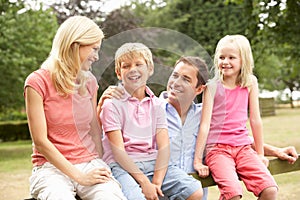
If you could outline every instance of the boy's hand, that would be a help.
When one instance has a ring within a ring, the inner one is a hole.
[[[209,170],[208,166],[205,165],[201,163],[196,163],[198,164],[194,164],[194,168],[198,173],[199,177],[204,178],[208,176],[209,174]]]
[[[146,183],[141,185],[142,191],[142,193],[146,196],[144,197],[148,200],[159,200],[158,195],[158,188],[161,191],[157,186],[149,181],[149,182]]]

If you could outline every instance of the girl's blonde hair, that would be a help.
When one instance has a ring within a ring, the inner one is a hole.
[[[248,39],[245,36],[241,35],[228,35],[224,37],[218,42],[215,52],[214,60],[215,72],[215,79],[219,79],[223,81],[223,75],[221,70],[219,69],[218,64],[218,60],[220,52],[220,48],[221,49],[230,45],[235,48],[239,51],[242,63],[241,69],[240,73],[237,78],[236,83],[242,87],[247,87],[251,86],[252,83],[251,78],[252,73],[253,75],[254,62],[250,43]]]
[[[81,45],[90,45],[100,41],[104,38],[104,34],[97,24],[90,19],[86,17],[82,16],[72,16],[62,23],[57,31],[52,44],[52,48],[49,56],[47,60],[43,63],[42,67],[49,69],[51,73],[51,77],[55,87],[59,94],[65,96],[74,92],[74,89],[78,88],[80,93],[80,94],[84,94],[86,90],[85,83],[86,85],[87,77],[86,72],[81,70],[81,62],[80,60],[79,49]]]
[[[145,60],[148,67],[150,67],[154,68],[153,60],[151,51],[150,50],[148,47],[141,43],[126,43],[119,47],[115,54],[115,69],[116,73],[120,73],[121,63],[127,60],[134,60],[132,59],[137,58],[141,57]]]

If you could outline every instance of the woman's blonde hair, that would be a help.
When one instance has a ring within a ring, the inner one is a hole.
[[[141,57],[144,59],[148,67],[154,68],[153,60],[151,51],[150,50],[148,47],[141,43],[126,43],[119,47],[115,54],[115,69],[116,73],[119,73],[120,71],[122,61],[123,62],[126,60],[133,60],[134,58]]]
[[[248,39],[245,36],[241,35],[228,35],[224,37],[218,42],[215,52],[214,60],[215,72],[215,78],[219,79],[223,81],[223,75],[221,70],[219,69],[218,64],[218,60],[220,52],[220,48],[221,49],[230,45],[235,48],[239,51],[242,63],[241,69],[240,73],[237,78],[236,83],[242,87],[248,87],[252,84],[251,79],[251,75],[253,74],[254,62],[250,43]]]
[[[62,23],[57,31],[52,44],[52,48],[49,56],[47,60],[43,63],[42,67],[48,68],[51,73],[51,77],[55,87],[59,94],[66,96],[69,94],[73,93],[75,88],[78,88],[80,93],[84,93],[86,89],[85,85],[87,77],[81,69],[81,64],[79,52],[79,47],[82,45],[90,45],[100,41],[104,38],[104,34],[97,24],[90,19],[86,17],[82,16],[72,16]]]

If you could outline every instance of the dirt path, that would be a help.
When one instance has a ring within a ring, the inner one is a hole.
[[[6,173],[0,172],[0,198],[2,199],[17,200],[21,200],[30,197],[29,192],[29,182],[28,180],[31,173],[31,171],[29,170],[22,170],[24,171],[19,171],[15,173],[11,174],[12,173]]]

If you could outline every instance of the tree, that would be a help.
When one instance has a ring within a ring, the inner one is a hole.
[[[0,78],[0,112],[2,112],[13,109],[20,109],[24,106],[23,87],[26,76],[31,72],[39,67],[46,58],[50,52],[52,39],[57,28],[56,18],[51,14],[50,10],[45,11],[41,10],[27,10],[24,5],[23,1],[19,0],[14,3],[5,0],[1,0],[0,3],[1,11],[0,20],[1,24],[0,31]]]
[[[104,3],[104,0],[93,1],[85,0],[69,0],[65,1],[57,1],[50,5],[53,10],[56,14],[58,23],[60,24],[68,18],[68,17],[76,15],[82,15],[94,20],[97,24],[100,24],[103,20],[105,16],[105,14],[101,9]]]
[[[259,33],[264,42],[258,46],[262,47],[262,49],[267,49],[262,53],[264,59],[259,60],[257,70],[262,78],[262,83],[270,90],[287,88],[292,92],[300,89],[300,65],[299,61],[300,53],[300,37],[299,33],[300,27],[300,0],[287,0],[286,3],[279,0],[275,0],[271,2],[265,0],[261,2],[258,13],[263,13],[265,17],[261,19],[261,26],[262,28]],[[271,65],[267,63],[269,57],[274,58],[275,64]],[[294,108],[292,96],[290,96],[291,107]]]
[[[149,0],[141,6],[135,5],[135,9],[138,16],[142,16],[144,20],[142,24],[144,26],[150,26],[163,27],[178,31],[191,37],[200,43],[207,51],[211,55],[213,55],[217,41],[222,37],[228,34],[245,34],[249,24],[252,20],[251,16],[247,15],[246,9],[249,1],[242,2],[236,2],[220,0],[209,1],[207,0],[187,0],[183,1],[179,0],[165,0],[165,5],[161,2],[155,5],[155,2]],[[148,8],[144,5],[148,3]]]

